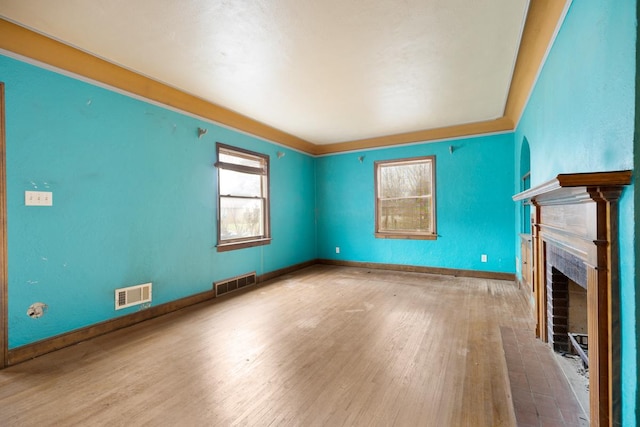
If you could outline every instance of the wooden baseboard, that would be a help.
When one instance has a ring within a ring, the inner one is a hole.
[[[515,274],[509,273],[469,270],[419,266],[392,264],[361,262],[324,259],[319,259],[317,263],[331,265],[355,267],[373,269],[379,269],[397,271],[424,273],[447,275],[461,277],[467,277],[488,279],[514,281],[516,278]]]
[[[60,349],[124,328],[197,304],[216,298],[214,289],[152,307],[144,310],[102,322],[26,345],[8,350],[6,366],[11,366]],[[317,263],[316,259],[257,276],[257,282],[262,283]],[[255,287],[247,287],[245,291],[249,291]],[[232,293],[238,295],[242,291]],[[226,299],[226,295],[219,299]]]
[[[279,277],[288,274],[292,273],[298,270],[312,266],[318,264],[318,260],[314,259],[312,260],[290,266],[281,269],[266,273],[257,277],[257,282],[262,283]]]

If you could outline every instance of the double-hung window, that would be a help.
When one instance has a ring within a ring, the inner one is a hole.
[[[263,245],[270,243],[269,205],[269,156],[225,145],[218,143],[217,148],[218,192],[218,252],[254,246]]]
[[[418,239],[436,239],[435,194],[435,156],[375,162],[375,185],[376,201],[375,236],[379,238]]]

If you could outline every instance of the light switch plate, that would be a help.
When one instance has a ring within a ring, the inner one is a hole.
[[[36,191],[25,191],[25,206],[53,206],[53,201],[52,192]]]

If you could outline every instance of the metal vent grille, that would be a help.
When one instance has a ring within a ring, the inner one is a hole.
[[[138,285],[125,288],[115,289],[115,309],[117,310],[136,305],[152,301],[152,283],[146,283],[144,284]]]
[[[256,283],[256,272],[246,274],[214,283],[214,288],[216,297]]]

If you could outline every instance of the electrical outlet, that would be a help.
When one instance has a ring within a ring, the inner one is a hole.
[[[482,254],[481,257],[481,262],[486,263],[487,261],[487,256],[486,254]]]
[[[340,247],[336,247],[335,250],[337,255],[338,254],[340,253]]]
[[[25,206],[53,206],[53,201],[52,192],[34,191],[25,191]]]

